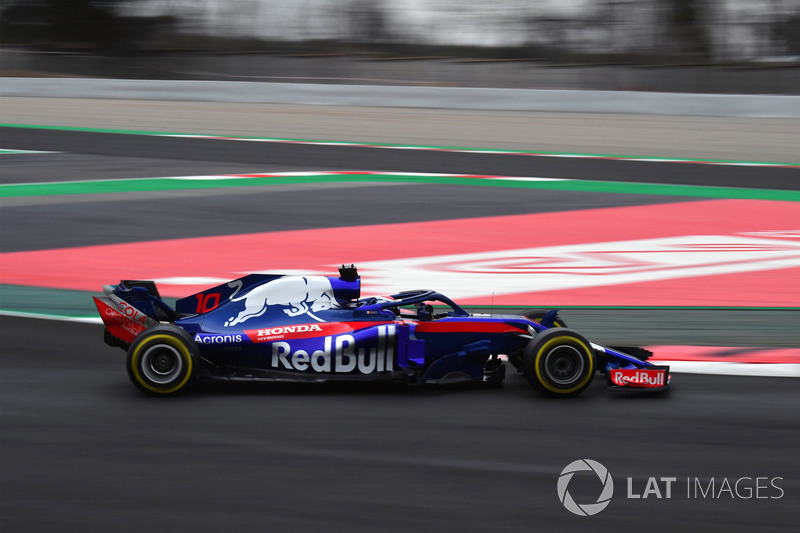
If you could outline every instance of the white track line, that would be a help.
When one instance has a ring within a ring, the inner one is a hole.
[[[800,377],[800,364],[774,363],[752,363],[689,361],[665,361],[657,360],[656,363],[670,366],[670,372],[679,373],[744,376],[763,377]]]
[[[0,148],[0,155],[5,155],[28,154],[53,154],[62,153],[64,152],[54,151],[27,150],[17,149]]]
[[[6,316],[39,319],[63,321],[68,322],[88,323],[95,324],[102,324],[102,321],[100,317],[86,316],[85,317],[40,313],[5,310],[0,309],[0,316]]]
[[[784,167],[795,168],[798,164],[790,163],[758,162],[742,161],[707,160],[684,158],[668,158],[616,155],[568,153],[553,153],[517,150],[486,149],[410,145],[374,144],[366,143],[270,138],[252,138],[233,136],[216,135],[153,133],[152,136],[234,141],[243,142],[256,142],[303,145],[337,146],[396,150],[431,151],[459,153],[468,153],[558,158],[575,159],[599,159],[623,161],[651,162],[660,163],[683,163],[727,166],[770,167],[780,168]]]

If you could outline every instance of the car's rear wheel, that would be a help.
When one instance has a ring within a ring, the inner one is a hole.
[[[136,387],[146,394],[156,396],[169,396],[184,392],[195,382],[197,347],[188,333],[178,327],[163,325],[154,327],[140,334],[131,345],[128,351],[127,366],[129,377]]]
[[[523,358],[523,371],[530,384],[542,395],[554,397],[565,397],[578,395],[589,386],[594,376],[596,365],[594,352],[589,342],[577,332],[564,328],[552,328],[539,333],[527,346]]]

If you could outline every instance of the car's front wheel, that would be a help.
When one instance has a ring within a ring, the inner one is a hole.
[[[594,376],[596,365],[594,350],[586,339],[575,331],[564,328],[552,328],[539,333],[528,343],[523,358],[523,372],[531,385],[542,395],[554,397],[567,397],[579,394],[588,387]]]
[[[187,332],[175,326],[162,325],[151,328],[139,335],[128,349],[127,366],[129,377],[136,387],[146,394],[156,396],[167,396],[182,393],[193,384],[196,372],[196,345]]]
[[[508,355],[508,360],[518,372],[522,372],[523,362],[524,350],[520,349]],[[537,322],[541,323],[548,312],[546,309],[531,309],[524,312],[522,315],[523,316]],[[567,326],[566,322],[557,315],[552,327],[562,328],[566,328]]]
[[[549,311],[550,310],[544,309],[531,309],[526,311],[521,315],[525,317],[535,321],[541,323],[542,321]],[[559,327],[564,328],[568,327],[566,322],[557,314],[554,322],[553,327]]]

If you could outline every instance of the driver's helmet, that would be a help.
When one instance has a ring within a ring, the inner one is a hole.
[[[433,306],[429,304],[423,303],[418,304],[417,310],[417,314],[420,321],[428,321],[432,320],[433,316]]]

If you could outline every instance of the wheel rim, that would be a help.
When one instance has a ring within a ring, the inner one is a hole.
[[[544,370],[549,380],[555,384],[560,385],[571,385],[582,376],[584,369],[584,358],[580,350],[574,346],[566,345],[559,345],[550,350],[547,354],[544,361]]]
[[[158,344],[146,349],[141,358],[141,369],[146,379],[155,384],[160,385],[165,385],[171,383],[182,374],[184,366],[183,358],[177,349],[167,344]]]

